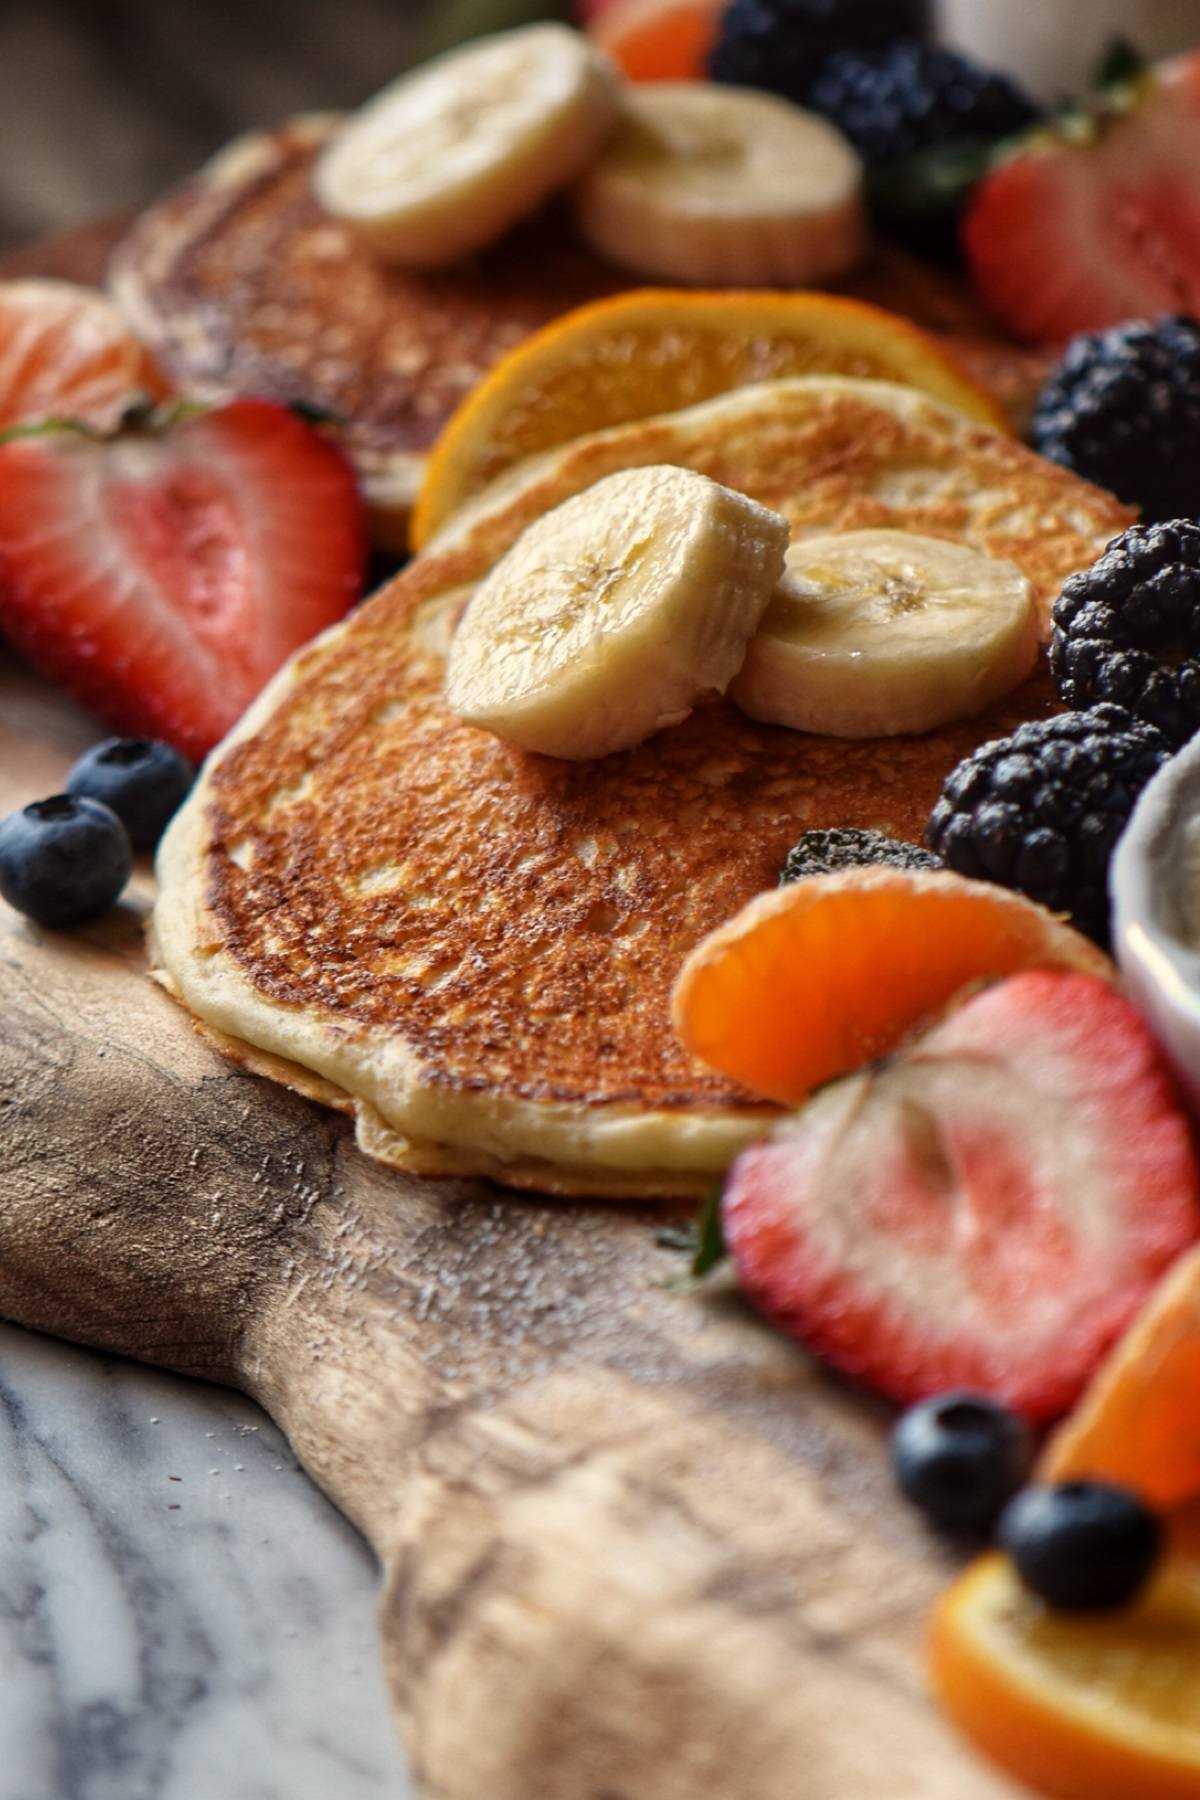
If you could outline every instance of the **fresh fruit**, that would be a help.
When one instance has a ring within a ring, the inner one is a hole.
[[[362,510],[351,468],[333,447],[286,408],[248,399],[103,441],[71,432],[24,438],[0,446],[0,627],[17,650],[124,734],[162,737],[195,762],[211,748],[290,653],[343,614],[359,595],[364,553]]]
[[[933,339],[893,314],[860,302],[819,294],[707,293],[650,290],[626,293],[576,310],[536,334],[499,362],[458,408],[434,448],[414,515],[413,543],[422,548],[463,501],[518,461],[590,432],[686,407],[745,384],[796,375],[834,373],[896,381],[916,387],[993,429],[1010,430],[998,405],[969,379]]]
[[[1133,1607],[1106,1617],[1052,1612],[1024,1589],[1007,1557],[994,1553],[981,1559],[950,1588],[938,1607],[931,1633],[932,1674],[941,1700],[956,1723],[995,1763],[1037,1792],[1061,1800],[1196,1800],[1200,1785],[1200,1588],[1183,1571],[1168,1569]]]
[[[30,804],[0,821],[0,898],[33,921],[48,928],[65,928],[84,923],[106,910],[122,892],[132,871],[131,847],[123,824],[108,807],[93,800],[63,794]]]
[[[980,712],[1027,677],[1038,658],[1039,626],[1032,585],[1016,566],[964,545],[896,530],[874,530],[800,539],[788,549],[785,574],[729,692],[737,705],[753,719],[847,739],[925,732]]]
[[[0,431],[52,419],[71,419],[101,432],[114,429],[132,402],[143,395],[160,396],[164,390],[161,376],[113,303],[98,291],[55,280],[32,279],[0,283]]]
[[[961,762],[949,776],[931,816],[927,842],[951,870],[1016,889],[1051,909],[1070,912],[1077,926],[1102,942],[1107,942],[1109,919],[1107,872],[1112,852],[1142,789],[1167,759],[1168,747],[1159,733],[1120,707],[1107,705],[1020,725],[1009,737],[988,741]]]
[[[1200,514],[1200,482],[1193,451],[1200,438],[1200,324],[1191,318],[1174,316],[1151,321],[1135,320],[1098,332],[1076,336],[1038,393],[1031,428],[1034,446],[1043,454],[1139,507],[1145,522],[1165,521]]]
[[[1085,114],[1063,117],[994,169],[975,190],[964,224],[964,239],[975,283],[1003,323],[1017,336],[1048,344],[1133,319],[1200,310],[1200,185],[1195,172],[1200,149],[1200,52],[1158,66],[1120,91],[1104,93]]]
[[[1049,1441],[1040,1465],[1039,1478],[1049,1482],[1088,1478],[1118,1483],[1135,1491],[1162,1513],[1200,1497],[1200,1251],[1193,1250],[1180,1257],[1093,1379],[1080,1403]]]
[[[674,467],[648,467],[616,473],[563,503],[529,527],[475,592],[451,647],[446,676],[446,702],[456,715],[527,749],[574,760],[599,757],[630,746],[686,717],[701,694],[723,690],[738,667],[782,569],[789,528],[782,517],[694,472]]]
[[[1059,1611],[1102,1611],[1128,1605],[1147,1584],[1162,1551],[1162,1531],[1155,1516],[1133,1491],[1108,1483],[1080,1480],[1052,1485],[1034,1485],[1017,1495],[1006,1508],[997,1527],[998,1542],[1011,1557],[1025,1587]]]
[[[634,81],[697,81],[704,78],[722,8],[722,0],[612,0],[589,27],[589,36],[612,60],[627,79]]]
[[[891,1467],[903,1492],[936,1526],[951,1530],[985,1531],[1027,1478],[1033,1455],[1033,1440],[1027,1424],[1007,1408],[983,1396],[961,1391],[937,1395],[908,1409],[893,1428],[890,1444]]]
[[[789,853],[780,876],[781,886],[799,880],[861,867],[881,865],[901,869],[935,869],[940,867],[939,859],[921,846],[905,842],[878,831],[843,828],[804,833]]]
[[[611,63],[583,37],[562,24],[540,23],[470,42],[399,78],[354,115],[323,151],[314,170],[314,190],[322,206],[354,227],[380,254],[398,262],[424,268],[443,267],[491,243],[585,169],[616,122],[618,83]]]
[[[1072,1404],[1096,1365],[1200,1225],[1200,1186],[1187,1122],[1149,1032],[1134,1008],[1106,981],[1073,972],[1034,969],[969,997],[932,1030],[887,1062],[825,1087],[803,1110],[736,1159],[721,1205],[724,1236],[744,1292],[771,1320],[840,1370],[905,1404],[957,1387],[996,1399],[1034,1423],[1056,1418]]]
[[[867,169],[866,193],[871,217],[878,228],[919,255],[957,261],[962,217],[971,193],[1011,136],[1028,130],[1039,117],[1037,106],[1004,75],[981,67],[947,48],[900,40],[887,48],[868,52],[843,51],[830,58],[810,90],[809,105],[834,123],[862,155]]]
[[[838,278],[860,261],[865,247],[861,163],[844,139],[823,120],[775,96],[699,83],[660,83],[628,93],[622,122],[574,191],[575,218],[584,237],[608,259],[642,277],[682,283],[802,286]]]
[[[1060,698],[1068,707],[1085,708],[1099,702],[1113,702],[1160,732],[1171,748],[1179,748],[1200,729],[1200,524],[1181,518],[1171,523],[1132,527],[1115,540],[1092,567],[1070,578],[1054,606],[1050,664]]]
[[[883,49],[899,38],[920,38],[927,27],[928,9],[925,0],[733,0],[723,13],[709,69],[714,81],[771,90],[804,104],[810,87],[831,55],[846,48],[864,51]]]
[[[172,816],[186,797],[196,776],[194,766],[169,744],[156,740],[111,738],[92,747],[75,762],[66,778],[65,791],[72,796],[96,799],[111,809],[124,824],[134,851],[153,850]]]
[[[887,163],[957,139],[999,140],[1026,130],[1041,116],[1035,104],[1002,73],[981,67],[949,48],[899,40],[874,51],[842,51],[828,59],[809,91],[808,104],[835,124],[869,166]]]
[[[943,872],[878,867],[814,877],[760,896],[702,941],[684,963],[673,993],[673,1022],[686,1047],[702,1061],[756,1093],[789,1105],[804,1100],[814,1088],[895,1050],[912,1031],[937,1014],[968,985],[1031,967],[1062,965],[1107,975],[1112,966],[1092,944],[1043,909],[1003,889]]]

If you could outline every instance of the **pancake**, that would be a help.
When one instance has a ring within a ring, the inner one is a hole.
[[[805,829],[835,825],[876,827],[918,839],[947,771],[974,745],[1054,705],[1044,672],[982,717],[924,737],[863,742],[817,738],[757,724],[718,700],[634,750],[584,765],[528,755],[450,717],[440,698],[446,648],[473,586],[536,513],[615,468],[670,461],[715,477],[786,513],[796,533],[891,525],[970,543],[1020,564],[1037,590],[1044,614],[1065,576],[1090,562],[1132,516],[1111,497],[910,389],[820,376],[745,388],[684,412],[597,434],[512,473],[450,524],[436,545],[348,620],[294,658],[213,758],[161,846],[154,930],[160,976],[232,1054],[326,1102],[354,1111],[366,1152],[420,1174],[475,1174],[548,1192],[630,1197],[700,1193],[774,1112],[685,1054],[668,1023],[669,989],[686,952],[777,877],[786,852]]]
[[[533,330],[578,305],[630,287],[630,279],[578,242],[563,211],[553,208],[513,232],[489,252],[443,274],[408,272],[382,263],[347,227],[321,210],[310,189],[311,167],[337,116],[319,114],[239,139],[194,178],[143,214],[112,255],[109,285],[135,329],[181,386],[211,400],[252,393],[312,408],[341,422],[335,431],[363,478],[378,543],[404,549],[407,515],[420,483],[426,453],[451,412],[484,371]],[[899,254],[877,254],[844,291],[894,309],[942,334],[960,361],[1021,419],[1044,372],[1044,360],[998,342],[965,288]]]
[[[179,383],[212,400],[248,393],[305,405],[332,416],[345,449],[361,472],[378,540],[403,549],[407,516],[421,478],[425,454],[453,409],[486,369],[531,331],[575,306],[629,286],[629,279],[587,250],[551,212],[514,231],[491,251],[443,274],[408,272],[384,263],[345,225],[321,210],[310,189],[312,164],[337,117],[321,114],[240,138],[191,181],[143,214],[112,255],[108,284],[134,328]]]

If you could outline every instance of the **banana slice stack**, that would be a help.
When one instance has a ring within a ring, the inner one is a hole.
[[[479,40],[400,78],[364,106],[331,140],[314,171],[314,192],[325,209],[349,222],[384,258],[425,270],[446,266],[488,246],[559,190],[573,186],[576,227],[605,257],[640,276],[701,285],[803,285],[840,276],[861,257],[865,240],[861,162],[847,141],[827,122],[780,97],[697,82],[624,88],[613,64],[582,35],[561,24],[538,24]]]

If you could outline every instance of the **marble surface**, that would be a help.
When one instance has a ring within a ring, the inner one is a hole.
[[[389,1718],[374,1633],[376,1568],[366,1545],[306,1478],[272,1422],[243,1398],[0,1325],[0,1800],[411,1800],[400,1749]]]

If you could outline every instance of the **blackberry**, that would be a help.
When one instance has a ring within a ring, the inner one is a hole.
[[[941,866],[939,859],[921,846],[900,840],[878,831],[844,828],[805,833],[789,853],[780,877],[780,886],[812,876],[835,873],[841,870],[873,865],[904,869],[935,869]]]
[[[1042,116],[1032,101],[1007,77],[977,65],[951,50],[904,40],[877,51],[847,51],[831,56],[806,96],[807,105],[829,118],[850,140],[870,168],[965,138],[992,142],[1025,131]]]
[[[1182,745],[1200,729],[1200,524],[1181,519],[1172,523],[1132,527],[1113,542],[1093,566],[1069,579],[1054,606],[1050,664],[1060,698],[1070,707],[1082,707],[1104,701],[1118,703],[1142,721],[1158,728],[1174,749]]]
[[[927,26],[927,0],[733,0],[722,15],[709,66],[711,77],[719,82],[765,89],[802,103],[828,57],[843,49],[879,50],[900,38],[921,38]]]
[[[1101,332],[1077,335],[1038,394],[1031,431],[1034,445],[1043,454],[1139,507],[1146,523],[1200,516],[1200,322],[1180,314],[1153,321],[1130,321]]]
[[[1107,870],[1112,851],[1143,787],[1168,758],[1169,749],[1161,734],[1116,705],[1099,706],[1019,726],[1010,737],[986,743],[961,762],[948,778],[930,819],[927,840],[951,870],[1019,890],[1052,909],[1071,913],[1077,926],[1103,944],[1108,938]]]

